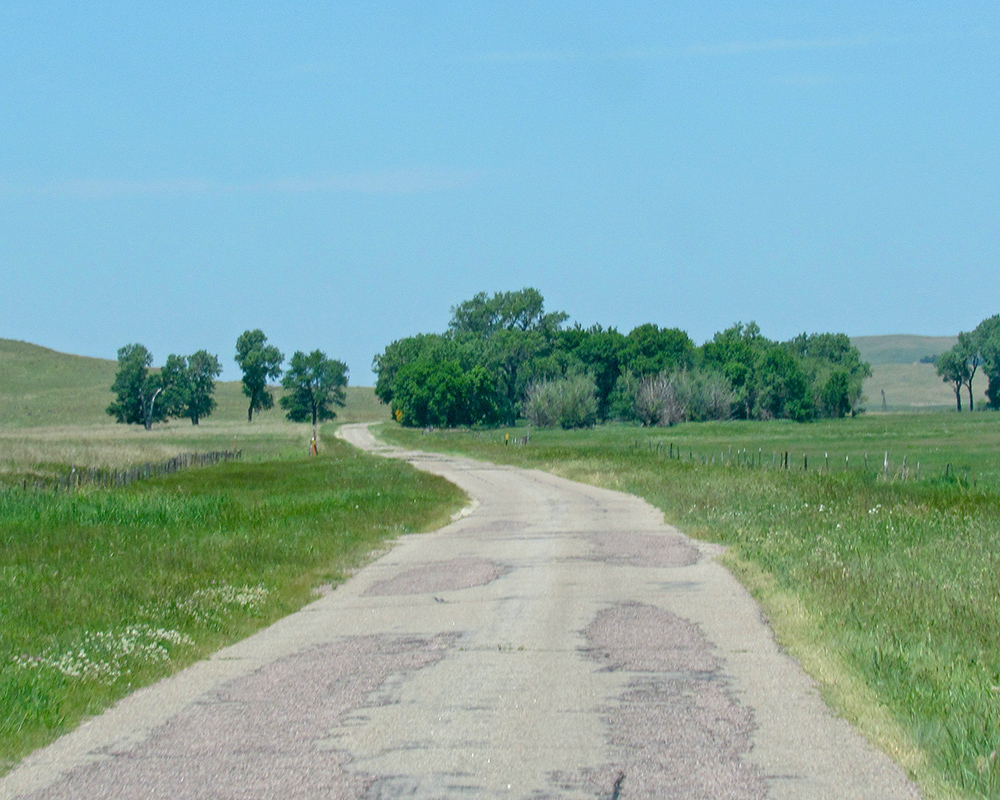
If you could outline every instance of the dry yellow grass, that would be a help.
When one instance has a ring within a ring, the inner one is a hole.
[[[266,418],[252,423],[206,420],[196,427],[183,420],[157,426],[150,433],[140,427],[102,424],[0,429],[0,482],[18,477],[60,475],[73,466],[80,468],[92,467],[121,468],[148,462],[155,463],[185,452],[205,452],[240,449],[247,460],[262,461],[307,453],[312,431],[310,426],[287,423],[275,411]]]
[[[870,412],[882,410],[882,399],[881,390],[885,391],[887,407],[891,410],[926,408],[955,408],[955,392],[942,381],[933,364],[925,363],[906,364],[881,364],[872,366],[873,376],[865,381],[863,391],[867,398],[866,407]],[[976,405],[986,405],[985,391],[988,380],[979,373],[974,380]],[[968,399],[967,392],[963,390],[962,402],[963,410],[967,409]]]

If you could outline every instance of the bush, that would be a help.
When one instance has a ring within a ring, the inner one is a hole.
[[[670,426],[684,421],[721,420],[730,418],[734,394],[728,380],[720,374],[711,372],[706,373],[683,370],[674,374],[664,373],[643,377],[633,389],[633,410],[636,418],[647,426]]]
[[[580,375],[561,379],[536,382],[529,387],[524,404],[524,415],[531,424],[537,427],[553,427],[557,424],[564,429],[591,427],[596,423],[598,409],[595,380],[589,376]]]
[[[686,418],[687,409],[685,400],[675,379],[667,373],[647,376],[640,380],[634,395],[634,407],[637,418],[646,426],[669,426],[682,421]]]

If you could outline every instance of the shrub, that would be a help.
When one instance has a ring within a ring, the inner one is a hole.
[[[535,382],[529,387],[524,404],[524,415],[531,424],[537,427],[553,427],[557,424],[564,429],[591,427],[596,423],[598,409],[595,380],[589,376],[579,375],[555,380]]]

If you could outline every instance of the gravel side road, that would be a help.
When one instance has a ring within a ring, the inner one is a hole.
[[[777,647],[753,600],[714,560],[717,549],[688,539],[662,522],[662,514],[637,498],[529,471],[444,456],[404,452],[378,444],[364,425],[342,427],[343,438],[364,449],[409,461],[456,483],[474,500],[466,514],[438,532],[400,537],[390,551],[325,597],[271,627],[158,685],[142,690],[30,758],[0,782],[0,798],[460,798],[876,798],[883,800],[920,797],[901,771],[825,708],[812,683]]]

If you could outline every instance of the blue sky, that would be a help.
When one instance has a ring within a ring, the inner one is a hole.
[[[4,0],[0,13],[0,336],[109,359],[123,343],[142,342],[161,364],[169,353],[216,352],[234,380],[233,346],[241,331],[259,326],[284,353],[318,348],[348,363],[355,384],[371,384],[370,359],[396,337],[445,329],[452,306],[476,294],[533,286],[575,322],[629,329],[645,322],[687,330],[698,343],[737,321],[756,320],[766,336],[782,340],[803,332],[955,334],[1000,311],[1000,4],[989,2],[649,2],[419,3],[261,2],[87,3]]]

